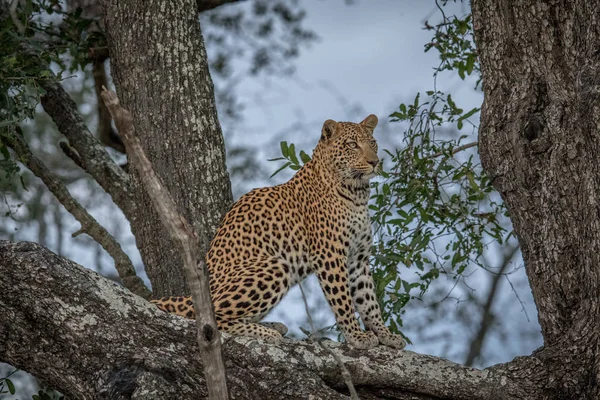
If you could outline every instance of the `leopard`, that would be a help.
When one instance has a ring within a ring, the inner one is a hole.
[[[254,189],[240,198],[225,215],[211,243],[205,257],[210,279],[210,288],[218,329],[229,334],[262,339],[269,343],[279,343],[288,330],[282,323],[259,323],[282,299],[290,289],[311,274],[315,274],[336,320],[337,326],[348,343],[356,349],[369,349],[379,344],[402,350],[406,343],[402,335],[391,333],[383,321],[369,264],[371,256],[372,238],[371,221],[368,206],[370,195],[370,180],[378,174],[381,168],[374,131],[378,123],[378,117],[372,114],[359,123],[325,120],[320,137],[310,159],[285,183],[276,186]],[[191,296],[171,296],[152,301],[159,309],[188,318],[196,318]],[[361,329],[356,310],[362,319],[365,329]]]

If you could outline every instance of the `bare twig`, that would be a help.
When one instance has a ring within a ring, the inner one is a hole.
[[[210,294],[208,270],[199,251],[199,240],[189,222],[177,211],[177,207],[152,167],[141,146],[139,139],[134,135],[132,118],[131,113],[120,106],[118,97],[115,93],[104,88],[101,96],[109,111],[125,144],[126,150],[131,164],[137,169],[152,202],[162,222],[169,232],[173,241],[178,245],[182,253],[186,278],[191,290],[196,316],[197,337],[201,355],[205,368],[204,372],[207,383],[210,399],[228,399],[228,393],[225,370],[222,356],[220,334],[216,325],[213,306]]]
[[[498,272],[493,277],[486,301],[482,309],[482,314],[479,328],[471,343],[468,354],[465,360],[465,365],[472,366],[476,358],[480,356],[483,345],[493,319],[491,309],[498,291],[500,280],[504,274],[504,272],[509,265],[512,259],[519,249],[519,245],[514,245],[508,252],[504,254],[504,258],[501,266]]]
[[[115,266],[124,286],[141,297],[149,298],[151,293],[146,287],[141,279],[137,276],[132,263],[119,244],[72,196],[59,177],[48,169],[39,159],[34,156],[26,144],[18,135],[6,135],[3,139],[15,152],[20,160],[38,177],[42,180],[59,201],[81,224],[81,228],[74,235],[85,232],[103,247],[111,256],[114,260]]]
[[[454,148],[453,149],[451,154],[453,155],[470,148],[478,145],[478,141],[474,141],[476,142],[471,142],[464,145],[458,146]],[[444,152],[438,152],[428,157],[429,158],[435,158],[441,156],[445,154]]]
[[[306,297],[301,281],[298,286],[299,286],[302,296],[308,320],[311,327],[312,332],[309,336],[309,339],[315,341],[326,351],[333,357],[340,368],[342,372],[342,376],[349,390],[352,400],[360,400],[352,381],[351,375],[349,371],[341,359],[333,350],[328,347],[324,345],[322,337],[315,337],[316,333],[317,332],[311,315],[309,309]]]
[[[526,318],[529,323],[531,321],[530,320],[529,316],[525,307],[525,303],[524,302],[520,297],[513,284],[508,275],[504,275],[505,278],[509,284],[509,285],[515,296],[519,302],[520,303],[522,312],[524,313]]]

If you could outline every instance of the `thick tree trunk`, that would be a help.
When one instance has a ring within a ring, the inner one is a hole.
[[[556,390],[563,399],[600,399],[599,339],[600,325],[600,135],[600,8],[597,2],[580,0],[560,1],[530,0],[472,0],[476,39],[482,70],[485,99],[482,111],[479,143],[482,163],[506,202],[522,249],[528,276],[537,306],[545,347],[536,355],[549,373],[547,388]]]
[[[193,0],[160,1],[124,0],[103,0],[103,6],[106,30],[111,58],[112,74],[122,106],[132,112],[136,132],[151,162],[185,217],[192,222],[203,244],[207,244],[232,201],[230,183],[225,164],[224,142],[216,112],[213,89],[198,19],[197,3]],[[132,187],[137,208],[128,217],[156,296],[189,293],[185,284],[181,258],[170,241],[142,186],[135,170],[132,174]]]
[[[197,399],[207,397],[202,363],[198,356],[194,322],[160,311],[139,297],[97,274],[55,254],[37,244],[0,242],[0,359],[33,374],[72,399]],[[484,371],[458,365],[444,359],[381,347],[369,350],[357,350],[338,343],[328,342],[350,371],[353,382],[362,399],[493,399],[530,398],[522,388],[506,376],[504,370]],[[317,344],[300,341],[285,340],[279,345],[270,345],[255,339],[227,336],[223,345],[225,363],[232,399],[287,399],[346,399],[346,387],[335,359]]]

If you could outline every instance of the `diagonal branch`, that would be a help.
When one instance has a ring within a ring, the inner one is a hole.
[[[112,198],[115,203],[121,208],[126,216],[135,215],[135,206],[129,184],[129,177],[112,159],[98,139],[91,134],[77,110],[77,106],[59,82],[52,80],[40,80],[40,84],[45,91],[41,99],[42,106],[54,121],[59,131],[69,140],[69,144],[79,153],[79,160],[85,171],[89,173]]]
[[[173,241],[178,245],[183,256],[185,274],[191,290],[196,316],[196,323],[198,335],[198,343],[204,364],[210,399],[220,400],[228,399],[228,394],[225,370],[222,358],[220,335],[216,325],[213,306],[210,293],[209,278],[207,268],[199,251],[199,241],[193,229],[186,219],[177,211],[177,207],[152,167],[141,146],[140,140],[134,135],[134,131],[131,114],[120,106],[118,97],[115,93],[104,88],[101,96],[113,118],[124,143],[131,164],[137,169],[146,190],[163,224],[167,229]]]
[[[114,260],[115,267],[124,286],[136,294],[144,298],[149,298],[151,293],[146,287],[140,277],[137,276],[132,262],[116,240],[79,204],[77,200],[73,198],[60,178],[46,167],[43,162],[34,156],[26,144],[18,135],[18,134],[3,136],[3,141],[14,150],[20,161],[26,165],[36,176],[42,180],[59,201],[81,224],[81,231],[86,233],[104,248]]]

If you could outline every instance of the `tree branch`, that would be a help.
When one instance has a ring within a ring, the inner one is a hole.
[[[233,3],[241,1],[242,0],[196,0],[196,1],[198,8],[198,12],[202,12],[210,10],[226,4]]]
[[[34,243],[12,243],[0,240],[0,308],[3,320],[10,324],[0,323],[0,360],[32,373],[71,398],[152,399],[196,399],[207,395],[206,382],[202,379],[204,368],[201,361],[196,355],[197,345],[193,321],[162,312],[118,285]],[[511,363],[483,371],[462,366],[440,358],[380,347],[369,350],[357,350],[343,344],[331,343],[350,372],[358,392],[366,399],[442,398],[447,399],[537,399],[546,383],[543,373],[528,365],[526,379],[538,379],[528,392],[511,378],[516,368]],[[271,345],[255,339],[227,336],[224,346],[224,356],[231,395],[237,399],[329,399],[348,399],[339,392],[346,388],[336,361],[316,343],[285,340],[279,345]]]
[[[121,136],[131,163],[137,170],[162,223],[167,229],[172,239],[178,246],[183,256],[185,274],[191,291],[195,311],[200,353],[204,362],[205,374],[208,384],[209,398],[217,400],[228,399],[228,394],[225,370],[222,358],[220,335],[216,325],[213,305],[211,300],[208,271],[199,250],[200,246],[199,241],[192,227],[181,214],[177,211],[177,207],[152,167],[141,146],[139,139],[134,135],[134,131],[131,114],[120,106],[118,96],[104,87],[101,96],[113,119]]]
[[[69,144],[77,151],[81,163],[85,171],[89,173],[112,198],[115,203],[120,207],[127,216],[135,215],[135,207],[129,185],[129,177],[111,158],[102,145],[90,132],[83,121],[77,110],[77,106],[63,88],[60,83],[53,80],[41,80],[40,84],[46,93],[42,97],[41,102],[44,109],[54,121],[59,131],[69,140]]]
[[[142,281],[136,274],[134,266],[119,244],[78,202],[70,193],[59,177],[48,169],[43,162],[34,156],[26,144],[18,135],[18,134],[4,136],[4,141],[14,150],[18,157],[36,176],[42,180],[59,201],[77,220],[81,225],[79,233],[85,232],[104,248],[114,260],[115,267],[124,286],[136,294],[144,298],[149,298],[151,294]]]

